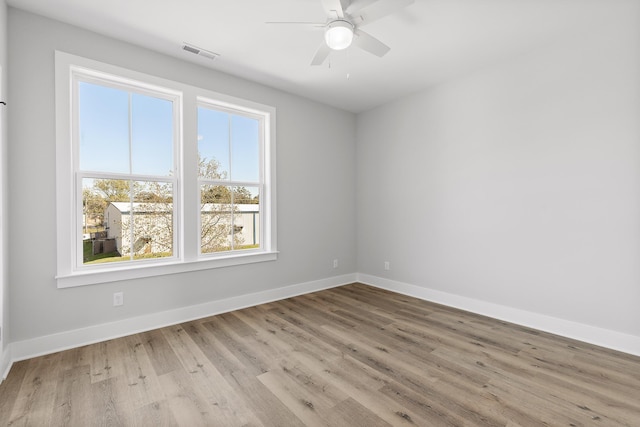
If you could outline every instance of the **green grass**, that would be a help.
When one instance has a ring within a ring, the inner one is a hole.
[[[131,259],[128,257],[123,257],[116,251],[108,253],[92,254],[92,240],[85,240],[83,243],[83,265],[92,264],[96,264],[127,261]],[[134,260],[169,257],[173,254],[166,252],[161,253],[154,253],[138,255],[134,255]],[[259,248],[258,244],[244,245],[236,247],[236,250],[242,250]],[[230,251],[229,247],[215,252]]]
[[[232,247],[228,246],[223,246],[225,247],[219,247],[218,246],[216,250],[206,250],[202,253],[211,253],[226,252],[230,252]],[[261,246],[258,244],[249,244],[247,245],[239,245],[235,247],[236,252],[237,250],[243,250],[259,248]]]
[[[259,245],[259,244],[251,244],[247,245],[241,245],[236,248],[237,250],[252,249],[261,247]]]
[[[91,264],[114,261],[121,257],[117,251],[108,253],[93,254],[92,245],[92,240],[84,240],[83,243],[83,264]]]
[[[85,240],[83,243],[83,264],[95,264],[127,261],[131,259],[128,257],[122,257],[117,251],[92,255],[92,240]],[[153,253],[151,254],[134,255],[134,260],[168,257],[171,256],[171,253]]]

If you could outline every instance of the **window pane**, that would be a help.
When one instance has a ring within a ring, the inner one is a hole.
[[[138,259],[173,256],[173,191],[172,184],[159,182],[133,182],[125,180],[83,178],[83,185],[83,264],[126,261]]]
[[[225,251],[231,250],[231,215],[232,209],[230,188],[226,186],[201,185],[201,207],[200,211],[201,229],[201,253],[207,253]]]
[[[260,243],[259,187],[234,187],[215,185],[201,185],[201,253],[208,253],[259,248]]]
[[[132,254],[134,259],[169,257],[173,256],[173,193],[172,184],[157,182],[143,182],[137,181],[135,185],[135,191],[132,205],[133,209],[133,230],[123,230],[123,255]],[[127,237],[129,241],[129,245],[124,244]],[[130,236],[125,236],[127,231]]]
[[[198,111],[198,145],[200,166],[199,171],[199,177],[206,179],[229,179],[229,114],[224,112],[217,111],[199,106]]]
[[[129,172],[129,100],[128,93],[121,90],[84,82],[79,82],[79,104],[78,108],[79,120],[78,126],[80,142],[79,147],[79,159],[80,169],[93,171],[127,173]]]
[[[260,236],[259,195],[259,191],[258,187],[236,187],[234,193],[235,210],[233,212],[234,249],[238,250],[259,248],[260,243]]]
[[[130,206],[130,182],[126,180],[102,179],[83,178],[82,186],[83,208],[83,264],[92,264],[128,260],[121,256],[122,236],[123,223],[127,225]]]
[[[173,124],[173,101],[137,94],[132,94],[132,142],[131,146],[132,160],[132,173],[145,175],[168,176],[173,174],[173,137],[174,133]]]
[[[231,174],[231,179],[235,181],[254,182],[259,182],[259,121],[254,119],[241,116],[233,115],[231,121],[232,133],[231,148],[232,157]]]

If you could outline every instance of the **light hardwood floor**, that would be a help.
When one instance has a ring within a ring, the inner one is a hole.
[[[354,284],[332,289],[23,361],[15,364],[0,389],[0,420],[2,425],[29,426],[90,426],[94,425],[135,426],[367,426],[640,426],[640,358],[362,285]]]

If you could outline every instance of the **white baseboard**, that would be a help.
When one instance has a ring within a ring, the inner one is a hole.
[[[18,361],[51,353],[146,331],[240,309],[352,283],[356,281],[357,275],[353,273],[283,287],[239,296],[142,316],[112,322],[11,343],[7,357],[9,362],[3,377],[5,378],[12,363]],[[3,354],[2,367],[7,363]]]
[[[5,379],[13,363],[18,361],[98,342],[146,331],[261,304],[357,282],[460,309],[582,341],[635,355],[640,356],[640,337],[609,330],[469,298],[369,275],[353,273],[230,298],[122,320],[11,343],[7,347],[0,356],[0,367],[1,379]]]
[[[6,378],[12,365],[11,351],[11,347],[9,344],[0,355],[0,383]]]
[[[553,317],[461,296],[365,274],[357,274],[358,282],[406,295],[475,313],[539,330],[574,339],[634,355],[640,356],[640,337],[611,330],[596,327]]]

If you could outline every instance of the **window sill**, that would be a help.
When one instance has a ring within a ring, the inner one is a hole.
[[[65,288],[142,278],[173,274],[232,266],[277,260],[277,256],[278,252],[261,252],[233,256],[201,259],[195,261],[183,262],[178,261],[169,263],[157,264],[144,264],[137,266],[127,266],[127,268],[117,269],[107,269],[76,272],[71,274],[56,276],[57,288]]]

